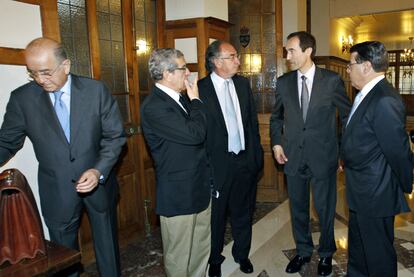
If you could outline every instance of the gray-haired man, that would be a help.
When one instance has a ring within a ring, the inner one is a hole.
[[[206,117],[202,109],[203,104],[199,99],[196,81],[191,85],[187,79],[190,73],[187,67],[183,54],[175,49],[156,49],[152,54],[149,61],[149,69],[151,76],[156,83],[151,94],[145,100],[141,108],[141,121],[144,134],[154,160],[157,180],[157,205],[156,210],[160,217],[164,256],[164,262],[167,276],[204,276],[210,251],[210,172],[204,145],[206,134]],[[188,98],[181,94],[186,88]]]

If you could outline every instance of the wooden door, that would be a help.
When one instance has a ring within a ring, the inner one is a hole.
[[[67,8],[79,11],[84,10],[87,28],[91,77],[102,80],[110,89],[117,101],[120,108],[127,136],[127,143],[116,166],[116,170],[120,189],[117,211],[118,219],[119,241],[121,247],[143,234],[150,226],[149,213],[153,210],[149,204],[154,202],[152,188],[147,186],[143,168],[142,155],[143,139],[139,126],[139,108],[140,102],[138,82],[138,72],[135,39],[133,26],[134,22],[134,6],[138,0],[92,0],[85,2],[85,6],[72,7],[65,1],[58,1],[58,10]],[[82,253],[82,262],[87,265],[94,260],[92,236],[89,224],[86,215],[82,221],[80,232],[80,242]],[[81,40],[78,33],[74,33],[72,39],[66,39],[62,33],[62,41],[70,41],[75,42],[73,49],[75,54]],[[79,20],[61,17],[61,22],[74,22],[79,25]],[[79,15],[76,11],[68,16]],[[82,64],[78,67],[82,70]]]

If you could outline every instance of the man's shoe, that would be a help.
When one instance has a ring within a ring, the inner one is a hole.
[[[320,258],[318,266],[318,275],[323,276],[327,276],[331,274],[332,272],[332,257],[322,257],[324,258]]]
[[[209,267],[209,272],[208,270],[209,277],[221,277],[221,264],[210,264]]]
[[[310,261],[311,257],[303,257],[299,255],[296,255],[289,263],[285,271],[288,273],[294,273],[299,272],[303,264],[307,263]]]
[[[254,271],[253,266],[250,260],[248,259],[243,259],[238,262],[240,265],[240,270],[245,273],[248,274],[253,272]]]

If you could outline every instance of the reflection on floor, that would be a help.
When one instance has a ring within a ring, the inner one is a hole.
[[[311,262],[305,266],[300,273],[294,274],[288,274],[284,272],[289,259],[293,258],[295,254],[295,247],[292,236],[289,207],[289,201],[285,201],[262,219],[254,226],[252,249],[250,258],[255,267],[254,276],[301,276],[308,277],[317,276],[318,253],[315,250]],[[394,244],[397,252],[398,264],[398,277],[414,276],[414,220],[413,213],[407,213],[402,215],[397,216],[395,224],[396,229],[395,234],[396,238]],[[335,226],[335,236],[338,249],[333,258],[333,272],[331,276],[346,276],[347,252],[347,227],[348,209],[346,204],[344,179],[341,173],[338,177],[337,202]],[[223,276],[247,276],[240,271],[235,263],[230,258],[225,260],[223,267]],[[312,234],[316,245],[320,236],[317,221],[316,212],[312,210]],[[413,195],[408,195],[407,199],[412,210],[414,210],[414,202]],[[231,257],[229,245],[226,249],[227,257]]]
[[[302,272],[295,274],[285,274],[285,268],[288,262],[295,254],[295,248],[292,235],[288,200],[279,205],[258,203],[258,211],[255,216],[256,222],[253,227],[253,237],[250,258],[254,266],[254,273],[249,275],[243,274],[231,256],[232,239],[228,235],[225,240],[230,241],[226,246],[223,254],[227,257],[222,266],[223,277],[253,276],[257,277],[301,276],[308,277],[317,276],[318,253],[315,251],[310,263],[303,267]],[[126,250],[122,251],[122,267],[123,276],[134,276],[157,277],[165,276],[162,267],[162,250],[159,230],[156,230],[150,239],[128,246]],[[397,251],[398,261],[398,277],[414,276],[414,217],[412,212],[396,217],[395,246]],[[338,249],[333,258],[333,272],[331,276],[345,276],[347,259],[347,221],[348,215],[345,197],[345,188],[342,173],[338,177],[338,192],[335,226],[335,235]],[[312,234],[316,245],[319,238],[319,230],[316,213],[312,210]],[[409,205],[414,211],[414,202],[413,195],[408,195]],[[97,276],[93,269],[88,269],[88,276]]]

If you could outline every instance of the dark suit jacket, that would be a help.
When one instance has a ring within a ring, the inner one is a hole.
[[[93,192],[81,195],[76,192],[75,183],[84,171],[93,168],[99,170],[106,180],[113,180],[109,175],[126,140],[124,136],[122,122],[117,104],[109,91],[101,82],[87,78],[72,75],[70,115],[71,140],[70,145],[66,139],[50,100],[49,94],[33,81],[12,91],[0,133],[0,164],[2,164],[13,156],[16,152],[22,148],[26,135],[31,141],[39,164],[38,179],[40,198],[44,218],[57,222],[68,222],[76,213],[81,211],[81,197],[91,202],[97,211],[106,211],[109,204],[107,193],[115,193],[114,187],[116,184],[107,182],[103,185],[99,185]]]
[[[153,91],[145,100],[141,108],[141,122],[144,135],[154,160],[157,180],[157,213],[163,216],[170,216],[192,214],[200,212],[208,207],[211,195],[210,190],[210,174],[204,144],[206,136],[206,117],[202,110],[202,103],[198,100],[191,101],[191,110],[188,115],[170,96],[155,86]]]
[[[409,210],[402,191],[409,193],[412,191],[413,175],[412,154],[409,145],[408,136],[405,130],[405,108],[398,93],[384,78],[370,91],[357,108],[344,132],[341,150],[341,155],[345,165],[347,200],[350,209],[367,216],[378,217],[391,216]]]
[[[228,146],[228,135],[222,111],[210,75],[198,81],[200,97],[204,104],[208,115],[207,140],[206,142],[208,154],[213,170],[215,189],[220,191],[225,181],[227,173],[231,173],[228,168],[229,163]],[[259,173],[263,166],[263,150],[260,143],[260,139],[257,116],[253,96],[248,79],[238,75],[234,75],[232,79],[235,86],[236,91],[240,106],[245,138],[245,153],[250,171],[255,176]]]
[[[326,178],[337,170],[338,162],[338,135],[337,128],[336,111],[338,110],[342,125],[346,124],[347,116],[350,110],[351,105],[345,91],[343,82],[339,75],[331,71],[316,67],[308,110],[305,124],[303,120],[298,93],[297,76],[297,71],[293,71],[278,78],[276,85],[276,94],[275,105],[270,120],[270,129],[271,145],[282,145],[284,152],[288,159],[284,167],[285,173],[292,176],[296,174],[302,159],[306,159],[307,163],[315,177],[320,178]]]

